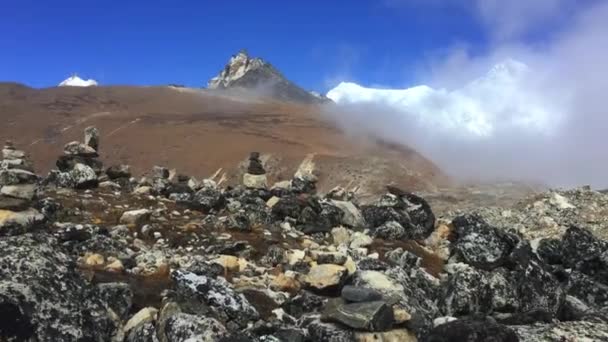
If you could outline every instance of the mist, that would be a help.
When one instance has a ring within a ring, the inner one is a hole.
[[[515,91],[505,92],[499,106],[481,106],[490,125],[487,134],[473,134],[466,129],[466,122],[459,126],[437,124],[436,119],[422,116],[418,113],[397,108],[393,105],[372,102],[343,104],[326,107],[326,114],[347,132],[373,136],[413,147],[437,164],[442,170],[456,179],[483,182],[502,180],[532,182],[558,187],[590,185],[596,188],[608,188],[608,112],[606,103],[608,88],[608,1],[593,1],[568,20],[567,24],[542,43],[529,44],[522,37],[537,25],[546,23],[570,8],[567,1],[543,0],[525,17],[527,2],[518,0],[505,3],[506,9],[501,10],[499,1],[478,2],[468,1],[469,4],[477,3],[476,11],[493,40],[487,53],[475,56],[470,55],[466,46],[461,44],[421,62],[418,71],[420,83],[446,93],[459,89],[482,75],[494,65],[509,58],[525,63],[529,69]],[[442,104],[438,103],[437,107],[440,112]]]

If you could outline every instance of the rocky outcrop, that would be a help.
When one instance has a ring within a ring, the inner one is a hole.
[[[0,165],[0,236],[19,234],[30,231],[41,224],[46,219],[38,210],[32,207],[33,203],[37,198],[39,194],[38,176],[33,173],[33,168],[31,163],[24,152],[15,148],[12,142],[7,142],[2,151],[3,159]]]
[[[97,129],[93,127],[87,127],[84,132],[84,137],[85,143],[74,141],[65,145],[63,155],[59,157],[56,164],[59,170],[53,170],[47,178],[47,182],[52,183],[60,187],[80,189],[88,189],[97,187],[99,183],[98,175],[103,171],[103,164],[97,159],[98,155],[99,142],[99,133]]]
[[[244,49],[237,54],[232,56],[228,63],[220,73],[219,75],[211,79],[208,83],[208,89],[233,89],[235,88],[249,90],[256,94],[272,97],[282,100],[309,103],[321,103],[330,101],[323,96],[306,91],[288,80],[277,70],[269,63],[259,58],[251,58]]]
[[[363,206],[355,193],[336,188],[324,195],[315,188],[317,177],[312,155],[306,157],[291,180],[278,187],[242,185],[224,186],[221,171],[202,181],[158,165],[140,181],[133,178],[127,165],[89,172],[101,185],[87,190],[72,183],[68,188],[56,187],[58,174],[87,170],[79,162],[39,183],[24,153],[7,144],[0,174],[0,314],[0,340],[54,341],[58,340],[154,342],[185,341],[445,341],[604,340],[608,333],[608,265],[599,217],[594,217],[589,230],[572,211],[590,198],[608,205],[599,194],[580,195],[585,201],[552,193],[540,195],[538,207],[555,216],[554,222],[576,222],[553,235],[530,239],[530,232],[520,227],[506,227],[486,208],[438,219],[426,199],[394,187]],[[90,128],[85,143],[68,144],[64,157],[93,162],[99,143],[98,135]],[[246,174],[265,177],[264,165],[258,153],[251,153]]]
[[[3,318],[0,323],[0,339],[11,341],[35,340],[40,341],[73,341],[78,340],[101,341],[111,341],[117,329],[116,324],[94,288],[86,283],[84,278],[75,270],[69,256],[62,252],[56,241],[48,236],[27,234],[0,239],[0,308]]]

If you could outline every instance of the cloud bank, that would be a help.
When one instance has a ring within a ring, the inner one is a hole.
[[[577,14],[572,14],[572,0],[513,1],[503,2],[488,0],[454,0],[453,4],[468,5],[494,40],[487,54],[472,56],[465,47],[456,46],[436,58],[424,61],[421,73],[425,86],[413,88],[425,95],[394,95],[397,90],[390,91],[364,88],[349,84],[336,87],[335,95],[341,93],[340,106],[327,110],[333,118],[348,131],[373,135],[415,147],[453,176],[473,181],[514,180],[541,182],[553,186],[573,186],[589,184],[599,188],[608,187],[608,113],[605,94],[608,87],[608,1],[580,1]],[[515,77],[513,82],[501,80],[492,83],[492,67],[514,60],[525,64],[527,71]],[[568,20],[545,41],[531,43],[523,37],[549,22],[568,15]],[[396,0],[392,4],[401,3],[419,6],[442,6],[438,1]]]

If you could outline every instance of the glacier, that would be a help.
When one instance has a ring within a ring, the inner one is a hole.
[[[560,109],[554,101],[550,101],[542,94],[542,90],[534,86],[535,75],[527,65],[514,59],[507,59],[493,66],[486,74],[452,90],[435,89],[425,84],[403,89],[386,89],[366,87],[350,82],[342,82],[325,95],[338,104],[377,104],[388,107],[399,112],[415,122],[420,127],[444,134],[463,136],[474,139],[491,137],[502,132],[521,130],[534,134],[551,134],[559,123]]]

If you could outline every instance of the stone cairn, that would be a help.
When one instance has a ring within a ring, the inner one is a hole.
[[[267,187],[267,179],[266,172],[260,159],[260,154],[257,152],[251,152],[249,159],[249,163],[247,168],[247,172],[243,176],[243,184],[245,187],[252,188],[263,189]]]
[[[7,141],[2,151],[2,155],[3,159],[0,164],[0,235],[4,235],[9,234],[16,229],[23,230],[23,228],[29,228],[44,220],[44,216],[39,213],[36,209],[31,208],[32,203],[36,199],[38,191],[38,177],[33,171],[32,163],[28,158],[25,152],[16,149],[11,141]]]
[[[84,131],[84,143],[74,141],[67,144],[64,147],[63,155],[59,157],[56,163],[59,170],[53,170],[51,179],[54,180],[56,185],[61,187],[81,189],[85,189],[97,187],[99,183],[98,175],[103,172],[103,163],[98,159],[99,137],[99,131],[94,127],[87,127]]]

